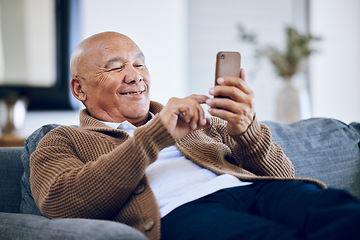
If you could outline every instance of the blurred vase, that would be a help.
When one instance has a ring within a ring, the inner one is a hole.
[[[276,120],[281,121],[287,123],[289,123],[300,120],[301,111],[300,106],[300,94],[298,88],[295,87],[290,77],[289,79],[284,79],[283,84],[283,86],[278,93],[276,101]]]
[[[16,136],[17,135],[17,131],[21,129],[23,125],[25,120],[26,110],[26,104],[24,99],[5,99],[0,102],[1,120],[0,122],[1,124],[2,135],[12,135]]]

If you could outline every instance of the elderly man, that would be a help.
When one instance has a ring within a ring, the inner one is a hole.
[[[87,38],[77,46],[71,57],[71,89],[74,96],[86,106],[81,112],[79,128],[61,126],[47,134],[31,157],[31,180],[32,192],[37,205],[43,214],[50,218],[89,218],[119,221],[135,228],[142,232],[150,239],[290,239],[312,238],[317,239],[330,239],[335,236],[349,239],[357,234],[360,217],[360,203],[345,192],[331,189],[323,190],[324,186],[321,182],[307,179],[295,179],[293,166],[280,147],[272,141],[269,128],[257,122],[254,109],[254,96],[246,81],[243,69],[239,78],[225,76],[218,79],[219,85],[210,89],[209,93],[213,98],[202,95],[192,95],[183,99],[173,98],[164,106],[149,99],[150,78],[143,53],[129,37],[113,32],[103,32]],[[206,119],[201,103],[209,105],[209,112],[213,117]],[[220,95],[228,98],[215,98]]]

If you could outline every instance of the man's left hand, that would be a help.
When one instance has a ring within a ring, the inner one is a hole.
[[[247,84],[246,80],[245,71],[244,69],[241,69],[240,78],[227,76],[221,77],[217,79],[218,85],[217,85],[209,90],[209,94],[215,97],[207,100],[206,103],[210,106],[209,111],[210,114],[225,120],[228,122],[227,128],[230,135],[239,135],[245,132],[253,121],[255,113],[254,106],[254,94]]]

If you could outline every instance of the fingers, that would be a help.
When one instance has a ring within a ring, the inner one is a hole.
[[[217,79],[218,85],[210,89],[209,94],[215,97],[207,100],[206,103],[210,106],[209,111],[210,114],[228,121],[228,130],[231,130],[230,134],[239,134],[245,131],[250,124],[253,120],[255,112],[254,107],[254,96],[253,92],[246,82],[246,76],[245,71],[241,68],[240,78],[227,76]]]
[[[210,108],[210,112],[213,109],[222,109],[237,114],[246,114],[247,112],[251,112],[254,107],[254,98],[250,95],[245,95],[241,101],[234,101],[227,98],[215,98],[207,100],[207,104]]]
[[[237,124],[248,118],[252,118],[255,112],[254,107],[254,99],[251,94],[250,96],[246,96],[243,101],[238,102],[225,98],[216,98],[210,99],[206,102],[210,107],[208,110],[211,115],[219,117],[229,122],[233,122]]]
[[[214,96],[214,98],[210,100],[207,100],[207,104],[211,107],[222,108],[227,109],[231,111],[235,110],[233,104],[227,100],[230,99],[236,102],[241,103],[245,103],[251,106],[253,105],[254,98],[254,94],[250,87],[249,87],[244,79],[231,77],[224,77],[218,79],[219,85],[216,86],[210,89],[209,92],[210,95]],[[219,95],[222,98],[218,98]],[[230,108],[233,107],[233,109]]]
[[[193,130],[197,128],[198,121],[200,114],[192,106],[184,105],[179,108],[180,113],[179,114],[179,118],[181,118],[184,122],[188,124],[190,128],[191,129]]]
[[[206,123],[205,113],[203,109],[200,104],[206,103],[206,100],[210,98],[204,95],[192,95],[188,97],[179,101],[179,112],[180,110],[179,117],[180,117],[187,123],[188,123],[191,129],[194,130],[198,128],[198,126],[204,126]]]
[[[192,131],[205,126],[207,124],[204,111],[200,104],[206,103],[206,101],[209,97],[202,95],[192,95],[184,99],[176,98],[171,98],[169,101],[160,113],[160,117],[165,126],[170,133],[174,138],[178,139],[186,135]]]
[[[253,119],[253,114],[252,114],[249,112],[244,112],[240,114],[235,113],[227,111],[223,109],[211,109],[211,114],[220,118],[224,119],[230,123],[234,125],[237,125],[246,126],[250,125]]]
[[[209,94],[214,96],[215,97],[220,96],[224,96],[232,99],[236,101],[238,100],[237,97],[242,93],[248,94],[252,94],[253,92],[249,86],[248,85],[246,81],[240,78],[230,77],[222,77],[218,79],[217,78],[218,85],[217,85],[209,90]]]

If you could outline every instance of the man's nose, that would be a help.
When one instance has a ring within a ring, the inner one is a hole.
[[[133,83],[137,83],[143,80],[143,78],[141,74],[139,73],[137,69],[136,69],[132,66],[127,66],[125,80],[124,78],[125,83],[129,83],[127,84]]]

